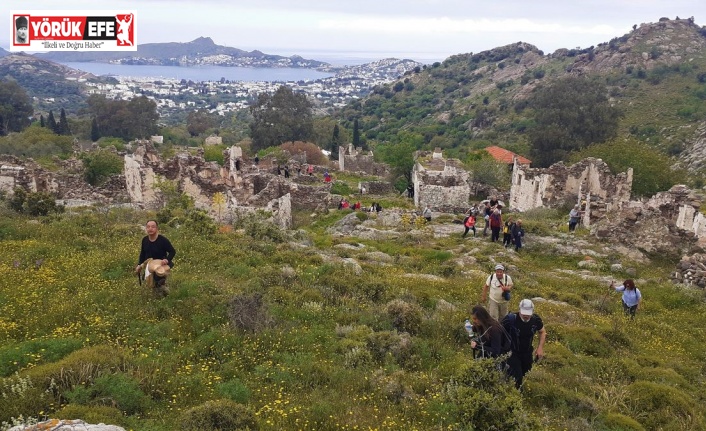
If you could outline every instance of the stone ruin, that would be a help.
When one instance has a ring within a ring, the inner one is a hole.
[[[260,169],[252,163],[245,163],[240,147],[231,147],[225,151],[224,166],[203,160],[203,149],[198,149],[196,155],[185,152],[163,161],[150,141],[140,141],[132,154],[123,154],[124,162],[123,174],[111,176],[102,186],[93,187],[84,181],[82,161],[75,159],[54,161],[62,168],[57,172],[48,170],[31,160],[24,160],[11,156],[0,156],[0,192],[12,196],[16,187],[21,187],[30,192],[48,192],[57,197],[58,203],[68,206],[83,206],[95,204],[108,205],[127,204],[136,208],[155,209],[160,208],[164,202],[158,186],[160,180],[174,181],[182,192],[192,197],[196,207],[207,211],[215,217],[218,210],[213,207],[213,198],[216,193],[222,193],[226,198],[225,207],[220,209],[223,214],[241,214],[250,208],[263,209],[272,213],[274,222],[283,227],[291,226],[291,209],[314,209],[322,207],[331,208],[330,184],[324,184],[314,177],[304,176],[293,176],[288,179]]]
[[[427,205],[437,211],[463,213],[468,209],[471,192],[470,175],[459,160],[440,157],[440,153],[417,152],[415,164],[412,173],[412,180],[414,187],[414,203],[419,208],[423,208]]]
[[[358,172],[362,172],[370,175],[374,175],[382,177],[387,177],[389,174],[389,168],[386,164],[374,162],[372,150],[367,154],[363,154],[362,147],[354,148],[352,143],[345,146],[339,146],[339,171]]]
[[[525,211],[540,207],[553,207],[562,206],[569,202],[586,202],[582,223],[587,227],[595,220],[601,219],[607,214],[619,210],[626,203],[630,201],[632,185],[632,167],[623,173],[613,175],[605,162],[595,158],[588,158],[570,166],[565,166],[561,161],[547,168],[529,168],[514,161],[509,207],[519,211]]]

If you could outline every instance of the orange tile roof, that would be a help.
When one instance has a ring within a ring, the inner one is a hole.
[[[497,146],[492,146],[484,148],[496,161],[503,162],[509,164],[513,164],[513,157],[518,157],[518,163],[522,165],[531,165],[531,160],[510,151]]]

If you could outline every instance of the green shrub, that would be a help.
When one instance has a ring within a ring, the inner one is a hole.
[[[254,414],[243,405],[230,400],[222,399],[218,400],[208,401],[201,405],[190,409],[184,412],[181,417],[181,424],[180,429],[184,431],[218,431],[257,430],[258,426]]]
[[[455,405],[458,419],[465,429],[482,430],[533,430],[541,428],[538,422],[527,412],[520,394],[514,387],[503,372],[499,371],[500,360],[485,359],[468,362],[456,375],[453,381],[447,385],[446,390],[444,394],[448,401]]]
[[[126,425],[125,418],[118,408],[107,406],[87,406],[71,404],[67,404],[52,414],[52,417],[64,420],[69,419],[77,419],[79,418],[87,423],[97,424],[100,423],[122,426]]]
[[[212,161],[218,163],[218,165],[223,166],[224,162],[224,158],[223,151],[226,147],[225,145],[205,145],[204,148],[204,161]]]
[[[386,310],[387,314],[392,320],[392,326],[399,331],[404,332],[408,332],[413,335],[419,332],[422,320],[422,310],[417,304],[411,304],[399,299],[396,299],[387,304]]]
[[[701,405],[684,392],[667,385],[644,381],[638,381],[628,386],[628,394],[631,406],[634,411],[648,415],[642,422],[647,429],[659,429],[668,424],[675,424],[679,419],[684,420],[688,418],[698,418]]]
[[[610,431],[645,431],[645,428],[637,421],[629,417],[619,413],[609,413],[599,420],[603,425],[603,429]]]
[[[334,181],[332,185],[330,193],[339,195],[344,196],[348,196],[354,193],[353,189],[345,182],[341,181]]]
[[[557,325],[554,330],[558,339],[570,350],[575,353],[601,357],[609,357],[614,351],[613,347],[604,336],[594,329],[585,326],[581,327]]]
[[[54,197],[50,194],[46,192],[34,192],[28,194],[25,203],[26,210],[29,215],[36,216],[45,216],[50,213],[59,212],[63,212],[64,208],[57,205]]]
[[[90,388],[93,400],[97,400],[100,403],[106,403],[117,406],[117,408],[129,415],[141,413],[147,408],[149,400],[140,388],[137,382],[125,374],[110,374],[98,377],[95,381],[94,387]]]
[[[81,157],[84,167],[84,177],[87,182],[94,186],[102,184],[109,176],[122,173],[124,162],[122,158],[113,152],[105,150],[101,150],[96,152],[84,153]]]

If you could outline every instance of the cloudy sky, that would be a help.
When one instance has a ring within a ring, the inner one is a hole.
[[[201,36],[211,37],[217,44],[249,50],[258,49],[266,53],[283,55],[300,54],[310,58],[319,58],[340,56],[374,58],[392,56],[417,59],[422,61],[440,60],[457,53],[478,52],[518,41],[529,42],[548,53],[560,48],[589,47],[630,32],[632,25],[658,21],[660,17],[685,18],[693,16],[697,25],[706,25],[706,0],[385,0],[248,0],[147,0],[133,1],[103,0],[99,2],[78,0],[1,0],[0,9],[0,46],[8,48],[12,30],[11,11],[42,10],[136,10],[136,35],[138,44],[158,42],[187,42]]]

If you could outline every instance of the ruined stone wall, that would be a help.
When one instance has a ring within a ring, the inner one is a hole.
[[[516,210],[525,211],[539,207],[548,207],[564,205],[567,201],[579,202],[581,197],[590,194],[593,200],[602,202],[606,211],[613,211],[619,209],[623,203],[630,200],[632,184],[632,169],[614,176],[602,159],[588,158],[568,167],[561,162],[546,168],[528,168],[515,163],[513,170],[509,207]]]
[[[85,182],[83,175],[83,165],[80,160],[72,159],[66,161],[56,160],[60,168],[57,172],[47,170],[36,163],[32,159],[22,160],[13,156],[5,155],[0,157],[0,191],[12,196],[16,187],[20,187],[29,192],[45,192],[51,194],[61,201],[72,200],[83,200],[92,202],[111,203],[122,203],[130,200],[122,176],[118,175],[110,178],[101,186],[95,187]]]
[[[412,173],[412,179],[415,191],[414,200],[417,207],[422,208],[427,205],[434,210],[448,212],[464,212],[468,207],[470,193],[469,174],[458,161],[439,158],[421,161],[419,157]]]
[[[389,168],[386,164],[380,163],[376,163],[374,160],[373,153],[363,154],[360,148],[357,149],[353,148],[352,143],[347,146],[339,146],[339,171],[358,172],[362,172],[371,175],[381,176],[383,177],[389,175]]]

